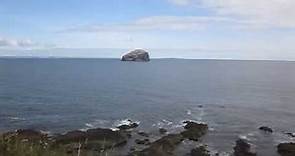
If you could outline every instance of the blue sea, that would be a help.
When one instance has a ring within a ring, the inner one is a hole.
[[[151,132],[157,131],[158,127],[165,127],[171,132],[180,127],[183,120],[193,120],[208,123],[210,128],[208,133],[202,140],[211,150],[230,152],[237,138],[246,138],[260,154],[270,156],[277,156],[275,147],[278,143],[286,141],[294,141],[284,132],[295,132],[295,62],[281,61],[250,61],[216,60],[161,59],[155,59],[147,63],[123,62],[117,59],[75,59],[53,58],[49,59],[33,58],[1,58],[0,63],[0,132],[24,128],[32,128],[55,133],[61,133],[69,130],[102,127],[114,127],[128,118],[140,123],[139,129]],[[267,134],[258,130],[258,126],[268,126],[274,129],[274,134]]]

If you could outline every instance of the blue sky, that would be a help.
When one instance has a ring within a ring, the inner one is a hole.
[[[141,48],[154,50],[153,57],[159,57],[216,58],[251,59],[276,59],[295,60],[295,48],[294,44],[295,38],[295,1],[291,0],[178,0],[49,0],[0,0],[0,56],[47,55],[58,55],[62,49],[77,49],[114,48],[126,49]],[[119,54],[114,53],[110,54],[106,53],[95,54],[79,50],[71,52],[64,52],[62,56],[101,57],[111,57]],[[153,49],[173,49],[173,53],[166,51]]]

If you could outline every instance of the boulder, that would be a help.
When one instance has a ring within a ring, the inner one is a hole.
[[[282,156],[294,156],[295,154],[295,143],[282,143],[278,145],[277,148],[278,153]]]
[[[208,129],[208,125],[207,124],[197,123],[189,121],[185,121],[186,125],[184,126],[185,130],[186,131],[181,132],[181,134],[184,138],[195,141],[199,141],[198,140],[201,136],[205,135]]]
[[[54,138],[56,146],[57,145],[63,145],[69,147],[68,151],[69,150],[75,150],[75,146],[77,146],[77,143],[81,143],[83,148],[90,150],[103,150],[118,146],[123,145],[127,143],[127,139],[125,135],[122,132],[118,131],[114,131],[110,129],[98,128],[96,129],[90,129],[85,132],[83,131],[75,130],[77,131],[72,131],[62,135],[59,135]]]
[[[145,139],[141,140],[140,139],[136,139],[135,142],[136,144],[143,145],[149,145],[150,143],[149,139]]]
[[[119,129],[122,130],[127,130],[136,128],[140,125],[137,123],[132,123],[128,124],[124,124],[116,127]]]
[[[256,156],[256,153],[254,153],[250,151],[251,147],[251,145],[244,140],[242,139],[240,139],[236,141],[236,146],[234,148],[234,156]]]
[[[121,61],[129,61],[142,62],[146,62],[150,61],[149,53],[146,51],[142,49],[136,49],[122,56]]]
[[[285,134],[293,138],[295,137],[295,133],[287,132]]]
[[[167,130],[163,128],[160,128],[159,131],[160,134],[164,134],[167,133]]]
[[[179,144],[183,141],[183,137],[179,134],[170,134],[168,135],[163,137],[156,141],[152,143],[151,143],[149,147],[141,151],[137,151],[130,154],[130,156],[171,156],[175,155],[173,153],[174,150],[177,146]]]
[[[141,131],[137,133],[139,135],[145,137],[149,137],[149,134],[145,132]]]
[[[271,128],[264,126],[260,127],[259,130],[261,130],[265,132],[272,133],[273,131]]]
[[[210,156],[210,154],[208,150],[207,150],[205,146],[199,146],[201,147],[197,147],[191,150],[191,153],[188,155],[193,156]]]

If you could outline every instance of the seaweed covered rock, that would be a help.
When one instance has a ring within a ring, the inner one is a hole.
[[[254,153],[250,151],[251,149],[251,145],[244,140],[242,139],[240,139],[236,141],[236,146],[234,148],[234,156],[256,156],[256,153]]]
[[[163,128],[160,128],[159,131],[160,134],[164,134],[167,133],[167,130]]]
[[[282,143],[278,145],[277,148],[278,153],[282,156],[295,156],[295,143]]]
[[[133,121],[128,119],[127,122],[127,123],[119,125],[118,127],[117,125],[117,128],[124,131],[127,130],[136,128],[140,125],[138,123],[134,122]]]
[[[272,133],[273,131],[270,127],[262,126],[258,128],[260,129],[259,130],[269,133]]]
[[[184,126],[185,130],[186,131],[181,132],[181,135],[185,138],[191,140],[198,141],[198,140],[201,136],[205,135],[208,129],[208,125],[207,124],[197,123],[190,121],[185,121],[186,125]]]
[[[199,146],[201,147],[197,147],[191,150],[190,156],[210,156],[209,152],[206,148],[205,146]]]
[[[145,137],[149,137],[149,134],[145,132],[141,131],[137,133],[139,135]]]
[[[57,136],[54,138],[56,146],[57,145],[61,145],[66,146],[70,149],[74,150],[77,145],[77,143],[81,144],[82,147],[89,150],[103,150],[118,146],[125,144],[127,140],[125,135],[119,131],[114,131],[110,129],[96,128],[98,129],[90,129],[84,132],[85,131],[72,131],[62,135]]]
[[[136,139],[135,142],[136,144],[143,145],[149,145],[150,143],[149,139],[145,139],[141,140],[140,139]]]
[[[173,154],[173,152],[177,145],[181,143],[183,140],[183,139],[182,135],[178,134],[170,134],[166,136],[165,136],[158,140],[152,143],[151,143],[149,147],[141,151],[137,151],[130,154],[130,156],[172,156]]]
[[[142,62],[146,62],[150,61],[149,53],[146,51],[142,49],[136,49],[122,56],[121,62],[122,61],[129,61]]]
[[[65,144],[73,142],[83,142],[85,141],[87,137],[86,132],[81,131],[77,130],[73,131],[71,131],[66,133],[66,134],[56,136],[54,139],[56,142],[56,143],[61,144]]]
[[[295,133],[288,132],[284,133],[290,137],[294,138],[295,137]]]

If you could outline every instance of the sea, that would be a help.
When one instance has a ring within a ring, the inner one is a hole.
[[[210,126],[208,134],[202,138],[201,142],[207,145],[210,150],[220,152],[222,156],[231,153],[236,140],[240,138],[248,140],[258,155],[267,156],[277,156],[276,145],[282,142],[294,141],[292,137],[285,134],[286,132],[295,133],[295,62],[289,61],[252,61],[228,60],[168,59],[153,59],[149,62],[122,62],[118,59],[40,58],[0,58],[0,132],[4,132],[22,128],[36,129],[51,133],[61,133],[72,130],[102,127],[111,128],[129,119],[139,123],[139,129],[152,133],[157,131],[159,127],[165,128],[172,133],[183,125],[182,121],[189,120],[206,123]],[[273,129],[275,133],[266,133],[259,130],[259,126],[267,126]]]

